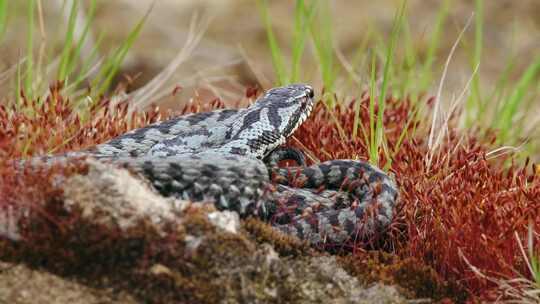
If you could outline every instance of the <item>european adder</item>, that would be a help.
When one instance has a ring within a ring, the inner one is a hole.
[[[379,169],[365,162],[354,160],[333,160],[305,167],[303,154],[295,149],[281,147],[289,136],[309,117],[314,105],[314,93],[310,85],[296,84],[271,89],[247,109],[227,109],[181,116],[133,130],[88,150],[57,156],[47,157],[47,161],[83,156],[90,157],[122,166],[143,174],[163,196],[173,196],[197,202],[212,202],[219,210],[234,210],[242,217],[256,216],[268,221],[279,230],[306,240],[315,245],[338,244],[368,235],[388,226],[393,216],[398,190],[394,180]],[[284,159],[292,159],[300,163],[298,167],[278,168],[277,163]],[[290,183],[293,179],[302,181],[301,186]]]

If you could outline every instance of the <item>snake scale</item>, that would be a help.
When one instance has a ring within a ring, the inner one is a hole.
[[[392,218],[398,193],[396,183],[381,170],[365,162],[354,160],[333,160],[305,167],[303,154],[295,149],[281,147],[289,136],[308,118],[314,106],[314,91],[309,85],[295,84],[269,90],[249,107],[241,109],[225,109],[186,115],[155,123],[142,128],[130,131],[107,142],[81,152],[70,152],[63,157],[87,156],[119,165],[139,173],[148,179],[159,193],[165,196],[172,196],[197,202],[212,202],[218,209],[236,211],[241,217],[256,216],[271,223],[275,228],[308,241],[314,245],[341,244],[372,233],[389,225]],[[296,160],[298,167],[279,168],[276,164],[285,159]],[[294,179],[302,181],[300,186],[290,181]]]

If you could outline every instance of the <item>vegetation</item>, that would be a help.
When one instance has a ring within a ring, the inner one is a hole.
[[[539,229],[536,193],[538,186],[536,178],[537,166],[528,167],[530,152],[537,150],[539,138],[525,132],[525,124],[534,118],[525,112],[535,99],[539,81],[539,53],[515,84],[508,79],[513,67],[513,58],[509,59],[505,73],[501,76],[493,92],[485,92],[480,85],[480,75],[477,71],[482,59],[483,39],[483,0],[476,0],[475,35],[471,61],[472,72],[470,93],[464,106],[458,104],[467,90],[443,112],[440,94],[426,102],[421,95],[434,81],[435,74],[433,63],[450,1],[443,1],[430,40],[428,51],[422,56],[413,48],[403,7],[398,11],[388,45],[377,32],[371,49],[366,49],[364,42],[359,48],[359,61],[372,62],[370,71],[355,71],[355,65],[346,63],[341,67],[348,73],[336,72],[331,80],[323,75],[331,58],[318,56],[319,33],[310,32],[316,53],[313,60],[319,66],[326,96],[337,96],[346,89],[336,87],[336,77],[347,75],[352,78],[361,73],[370,75],[369,94],[333,108],[326,108],[327,113],[314,116],[323,121],[334,121],[333,131],[329,131],[321,122],[308,121],[297,136],[317,160],[362,157],[394,173],[402,189],[402,218],[396,221],[396,234],[389,239],[395,241],[403,237],[404,243],[393,244],[392,251],[403,257],[419,258],[436,269],[439,274],[451,281],[459,281],[473,294],[489,297],[489,289],[500,285],[475,276],[471,267],[482,269],[495,277],[513,278],[516,269],[526,277],[538,280],[533,242],[529,242],[529,255],[517,255],[513,233],[524,233],[528,222],[532,221],[534,229]],[[303,1],[297,1],[296,23],[312,21],[311,28],[325,27],[325,36],[331,37],[330,14],[311,19],[313,7],[306,8]],[[505,155],[512,147],[497,149],[501,145],[522,145],[527,153],[519,154],[517,160],[525,161],[523,166],[516,165],[513,157]],[[272,36],[267,11],[263,10],[267,28],[270,48],[273,57],[283,57]],[[394,50],[396,46],[405,48],[404,58],[396,58]],[[291,45],[296,45],[309,39],[293,35]],[[447,67],[450,63],[452,49],[445,67],[439,89],[443,85]],[[524,288],[533,294],[538,287],[532,284]],[[432,116],[431,129],[422,118]],[[421,77],[411,77],[416,70],[422,71]],[[283,58],[279,64],[273,63],[277,72],[283,64]],[[311,138],[308,130],[321,130]],[[333,50],[330,57],[339,56],[338,50]],[[528,271],[524,266],[524,260],[530,260]],[[358,132],[363,134],[363,140],[357,140]],[[315,10],[329,11],[319,5]],[[392,97],[384,99],[388,90]],[[321,148],[319,141],[326,143]],[[356,113],[354,119],[349,113]],[[512,295],[520,298],[518,292]]]
[[[365,281],[381,280],[398,284],[407,289],[412,297],[428,297],[462,302],[466,299],[492,301],[503,298],[533,302],[538,301],[539,279],[540,183],[538,176],[540,168],[529,159],[537,160],[540,137],[532,137],[528,132],[537,125],[528,109],[538,98],[540,67],[540,52],[514,83],[510,76],[516,68],[510,55],[506,69],[491,92],[483,88],[478,68],[483,58],[483,0],[475,0],[476,11],[469,21],[474,21],[474,42],[471,47],[458,36],[454,47],[471,48],[471,79],[455,100],[444,105],[440,93],[433,97],[425,97],[425,91],[437,85],[439,93],[452,58],[452,49],[445,66],[434,66],[451,1],[443,1],[428,39],[427,50],[418,50],[413,46],[406,3],[398,9],[390,37],[385,37],[373,27],[367,40],[360,43],[355,58],[346,59],[333,44],[332,19],[327,1],[296,1],[290,55],[279,45],[272,26],[272,16],[266,0],[256,3],[265,26],[277,85],[320,79],[320,84],[316,89],[321,99],[311,117],[288,143],[305,151],[310,162],[342,158],[363,159],[379,166],[395,176],[401,190],[397,215],[391,227],[385,234],[369,240],[352,240],[341,254],[353,253],[341,261],[348,271]],[[131,113],[129,99],[118,103],[111,82],[144,24],[145,16],[133,28],[123,43],[107,56],[99,58],[100,39],[82,56],[96,8],[95,0],[88,3],[82,35],[75,35],[76,20],[81,9],[78,1],[70,2],[68,24],[59,55],[48,49],[35,54],[35,19],[43,18],[37,2],[29,0],[27,4],[28,30],[26,55],[9,76],[14,89],[3,96],[4,104],[0,105],[0,198],[0,207],[31,206],[38,216],[64,227],[55,209],[45,208],[44,204],[60,198],[61,189],[54,188],[50,171],[19,173],[8,160],[37,154],[56,153],[84,148],[162,118],[157,108]],[[296,256],[311,254],[304,244],[274,236],[258,222],[245,222],[245,229],[274,244],[281,254]],[[0,0],[0,39],[7,26],[9,11],[14,4]],[[183,112],[199,111],[222,106],[219,100],[209,104],[190,104]],[[30,240],[48,239],[53,245],[56,230],[43,230],[40,235],[32,234]],[[318,76],[302,69],[308,61],[318,67]],[[29,251],[59,253],[51,248],[23,248]],[[78,168],[54,168],[68,174],[85,171]],[[253,97],[257,91],[246,88],[246,97]],[[387,259],[397,262],[397,266],[388,266]],[[369,75],[369,79],[362,83],[360,75]],[[345,101],[344,94],[356,96]],[[524,150],[516,153],[516,144]],[[426,290],[426,281],[434,283]],[[465,25],[461,34],[470,29]],[[434,78],[442,72],[441,80]],[[361,269],[374,270],[368,274]],[[196,277],[204,282],[207,277]]]

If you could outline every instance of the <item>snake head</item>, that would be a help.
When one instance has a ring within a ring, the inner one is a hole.
[[[260,148],[264,148],[263,154],[267,155],[275,148],[285,143],[286,139],[292,135],[295,131],[309,116],[313,110],[314,102],[314,91],[311,86],[304,84],[293,84],[285,86],[274,88],[267,91],[265,95],[256,102],[255,106],[261,110],[261,117],[270,127],[261,136],[267,138],[266,146]]]
[[[269,90],[252,105],[243,111],[232,125],[229,131],[229,142],[220,149],[225,152],[230,153],[247,155],[261,159],[268,155],[276,148],[285,143],[288,137],[292,135],[297,128],[307,119],[312,111],[314,103],[314,92],[311,86],[303,84],[294,84],[275,88]]]
[[[285,138],[291,136],[298,127],[308,118],[312,111],[314,103],[314,91],[311,86],[304,84],[294,84],[270,89],[257,103],[262,108],[267,109],[269,122],[276,131]]]

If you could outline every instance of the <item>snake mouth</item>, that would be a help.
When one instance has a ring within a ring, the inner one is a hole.
[[[303,96],[300,101],[300,106],[297,111],[296,117],[297,117],[296,121],[292,121],[287,128],[285,134],[285,138],[291,136],[298,128],[301,125],[305,122],[310,115],[313,109],[314,105],[314,91],[310,86],[306,86],[306,95]]]
[[[305,122],[310,115],[313,109],[314,103],[314,91],[312,87],[310,86],[306,86],[306,95],[302,100],[300,117],[295,127],[294,126],[293,132],[302,124]]]

